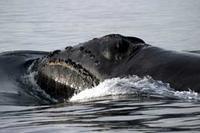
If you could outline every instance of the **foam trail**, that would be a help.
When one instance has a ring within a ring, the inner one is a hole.
[[[165,98],[181,99],[188,100],[200,100],[200,97],[198,93],[193,92],[189,90],[180,92],[181,91],[176,91],[167,84],[160,81],[153,80],[150,76],[146,76],[142,78],[134,75],[133,76],[122,78],[116,78],[108,79],[101,83],[97,86],[95,87],[90,89],[86,89],[79,93],[73,96],[70,100],[72,102],[80,102],[94,100],[97,98],[102,97],[108,96],[123,95],[132,95],[136,94],[137,96],[141,96],[144,94],[150,96],[155,96]]]

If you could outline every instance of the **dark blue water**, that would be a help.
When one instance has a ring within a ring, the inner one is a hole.
[[[34,72],[26,73],[31,64],[31,60],[45,55],[47,53],[35,52],[30,52],[7,53],[0,54],[0,132],[4,133],[11,132],[27,132],[31,133],[38,132],[106,132],[144,132],[148,133],[159,132],[187,132],[198,133],[200,130],[200,95],[191,91],[181,92],[175,91],[167,85],[147,77],[141,79],[135,76],[124,79],[117,78],[108,80],[96,87],[82,92],[71,99],[69,103],[55,104],[50,104],[54,100],[50,98],[39,89],[33,80]],[[30,1],[26,0],[0,0],[0,52],[16,50],[33,50],[46,51],[60,49],[70,45],[75,45],[95,37],[99,37],[106,34],[115,33],[139,37],[153,45],[174,50],[184,50],[189,51],[196,50],[200,50],[200,29],[200,1],[190,0],[164,0],[166,1],[152,0],[145,1],[137,0],[104,0],[100,1],[94,0],[78,0],[74,1],[64,0],[34,0]],[[138,88],[141,94],[135,93]]]

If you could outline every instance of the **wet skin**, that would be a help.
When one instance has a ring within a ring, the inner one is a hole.
[[[199,92],[200,90],[200,56],[197,54],[186,53],[166,50],[146,44],[143,40],[135,37],[127,37],[117,34],[111,34],[100,38],[96,38],[84,43],[82,43],[73,47],[66,47],[66,49],[61,51],[57,50],[42,58],[37,61],[36,66],[38,72],[37,81],[41,88],[45,90],[49,94],[53,97],[61,101],[66,100],[71,97],[75,93],[79,92],[86,88],[90,88],[97,85],[106,79],[117,77],[124,77],[133,75],[144,76],[150,75],[154,80],[160,80],[165,83],[169,83],[171,87],[177,90],[182,91],[190,89]]]

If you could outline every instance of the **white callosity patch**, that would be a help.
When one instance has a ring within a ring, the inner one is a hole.
[[[80,102],[94,100],[97,98],[102,97],[108,96],[125,95],[132,95],[143,96],[143,95],[147,96],[160,97],[168,99],[169,98],[175,99],[192,100],[200,100],[200,97],[198,93],[192,92],[192,91],[188,89],[188,91],[176,91],[169,86],[169,84],[164,83],[160,81],[153,80],[150,76],[146,76],[142,78],[139,77],[134,75],[134,76],[127,77],[123,78],[116,78],[108,79],[101,83],[97,86],[90,89],[86,89],[75,95],[69,100],[72,102]]]

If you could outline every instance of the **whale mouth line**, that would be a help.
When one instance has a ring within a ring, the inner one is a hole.
[[[38,81],[42,81],[43,82],[38,82],[39,85],[46,89],[45,91],[49,94],[55,97],[55,93],[57,95],[56,97],[60,99],[61,98],[68,99],[74,95],[74,94],[78,93],[83,90],[89,88],[91,88],[98,85],[100,81],[96,76],[92,74],[81,65],[75,62],[70,59],[65,60],[61,59],[56,59],[58,60],[50,60],[43,66],[42,67],[41,71],[38,72]],[[45,82],[48,83],[52,87],[48,87],[49,85],[42,84]]]
[[[91,83],[91,86],[97,86],[95,85],[99,84],[99,80],[96,76],[92,74],[86,69],[81,65],[76,63],[70,59],[66,59],[68,60],[61,60],[53,62],[49,62],[48,65],[51,66],[59,66],[63,68],[64,68],[63,71],[68,70],[72,72],[73,73],[67,73],[66,75],[60,74],[61,78],[66,78],[63,76],[66,76],[70,78],[72,79],[70,80],[75,80],[75,77],[73,76],[75,76],[77,75],[74,75],[72,74],[77,74],[78,77],[79,76],[81,76],[81,78],[87,80],[83,82],[86,82]],[[76,83],[79,81],[75,82]],[[77,88],[79,88],[78,86]],[[74,84],[74,81],[73,82]]]

